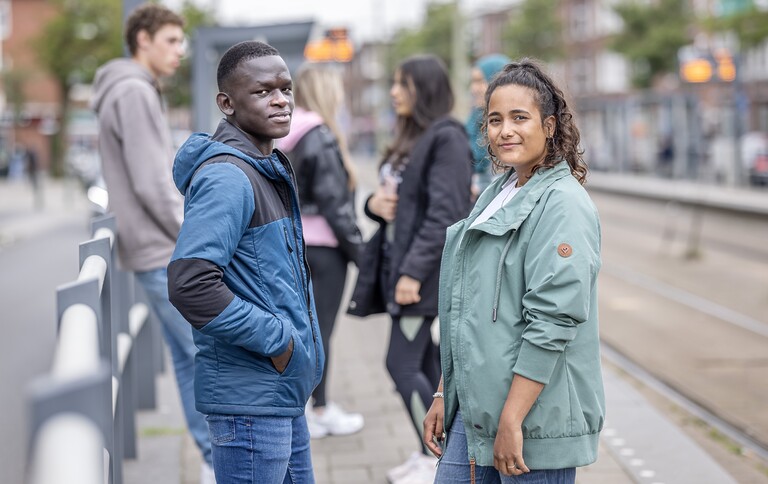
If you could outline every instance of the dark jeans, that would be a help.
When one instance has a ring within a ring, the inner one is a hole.
[[[307,246],[307,258],[312,273],[313,291],[317,313],[316,315],[319,326],[326,358],[322,379],[312,394],[315,407],[322,407],[326,405],[326,387],[328,371],[331,359],[330,354],[331,338],[342,298],[347,274],[347,261],[340,250],[336,248],[313,246]]]

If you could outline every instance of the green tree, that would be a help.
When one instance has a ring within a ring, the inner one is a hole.
[[[623,21],[624,25],[623,31],[613,39],[610,47],[626,57],[632,65],[633,85],[639,88],[649,88],[658,75],[675,71],[677,67],[677,51],[691,42],[689,32],[694,13],[689,9],[687,0],[660,0],[654,3],[648,3],[635,0],[630,1],[617,4],[614,8]]]
[[[61,121],[60,128],[52,140],[52,174],[59,176],[63,173],[63,156],[68,117],[70,109],[69,100],[70,91],[75,84],[91,82],[98,66],[110,59],[122,55],[121,25],[122,9],[120,0],[50,0],[58,9],[58,13],[45,26],[42,32],[34,42],[34,48],[39,61],[53,77],[59,88],[62,96],[60,109]]]
[[[502,34],[503,50],[515,57],[527,56],[549,61],[561,58],[564,54],[561,34],[562,30],[562,23],[558,14],[558,8],[561,2],[557,0],[525,0],[518,6],[519,10],[513,16]]]
[[[766,39],[768,39],[768,11],[758,9],[753,3],[750,7],[727,16],[713,18],[709,19],[706,23],[709,30],[718,32],[729,31],[734,32],[739,41],[740,48],[745,51],[759,45]]]
[[[388,71],[392,72],[397,64],[407,57],[416,54],[431,53],[441,58],[446,64],[450,71],[452,56],[452,26],[455,3],[428,3],[424,22],[420,27],[409,29],[401,29],[396,33],[387,59]]]
[[[60,111],[61,115],[60,129],[52,138],[52,173],[60,176],[63,172],[63,157],[70,111],[69,94],[75,84],[92,82],[97,68],[108,61],[123,55],[122,0],[50,0],[58,9],[58,14],[50,20],[34,43],[35,51],[41,63],[53,77],[58,85],[62,96]],[[191,103],[190,85],[191,71],[188,59],[185,59],[174,77],[168,80],[166,86],[170,106],[187,106]],[[211,9],[197,7],[192,0],[184,0],[180,12],[187,24],[186,33],[191,34],[200,26],[213,24],[213,13]]]

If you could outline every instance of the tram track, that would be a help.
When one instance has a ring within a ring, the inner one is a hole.
[[[694,217],[691,211],[668,207],[657,201],[601,193],[593,195],[603,226],[603,266],[600,277],[601,333],[604,360],[660,397],[659,403],[670,402],[682,412],[681,422],[698,420],[730,442],[724,448],[736,449],[768,467],[768,320],[768,251],[764,243],[768,238],[768,223],[751,215],[725,214],[704,209]],[[689,249],[692,241],[697,245],[697,253],[691,258]]]
[[[730,423],[728,419],[707,408],[706,405],[691,398],[677,390],[672,384],[653,374],[606,341],[601,341],[601,353],[604,358],[627,374],[647,387],[651,389],[689,414],[697,418],[727,437],[740,446],[743,454],[752,454],[768,465],[768,443],[752,435],[748,430]]]

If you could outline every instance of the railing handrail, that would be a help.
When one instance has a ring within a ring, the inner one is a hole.
[[[61,483],[94,484],[101,483],[122,484],[122,458],[135,456],[134,383],[137,365],[133,356],[140,342],[145,353],[156,348],[147,330],[149,310],[146,304],[133,302],[132,276],[115,268],[115,242],[114,219],[110,216],[94,222],[94,238],[80,244],[81,264],[75,281],[58,288],[59,331],[50,372],[31,383],[32,429],[30,463],[30,483],[35,484]],[[154,407],[154,392],[151,396],[141,395],[145,407]],[[156,372],[157,368],[143,364],[144,371]],[[152,400],[151,405],[145,405],[148,398]]]
[[[84,304],[73,304],[67,308],[63,314],[55,350],[51,373],[54,378],[70,379],[79,377],[94,372],[98,369],[100,356],[99,347],[99,334],[97,317],[92,308]]]

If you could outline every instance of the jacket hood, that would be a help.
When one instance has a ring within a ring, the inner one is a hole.
[[[94,92],[91,102],[92,109],[99,112],[107,95],[116,84],[127,79],[139,79],[153,85],[159,91],[159,86],[156,80],[149,71],[135,61],[125,58],[111,60],[97,70],[93,86]]]
[[[220,155],[231,155],[247,162],[268,179],[280,179],[288,176],[287,171],[280,173],[278,166],[284,166],[284,162],[279,159],[277,149],[268,155],[261,154],[248,139],[244,133],[224,118],[213,135],[200,132],[192,134],[179,149],[176,155],[173,166],[173,176],[174,182],[179,191],[184,195],[197,169],[206,161]]]
[[[291,128],[289,134],[283,138],[277,140],[277,146],[282,150],[286,152],[292,151],[299,142],[309,131],[318,126],[324,124],[322,117],[313,111],[309,111],[297,106],[292,113]]]

